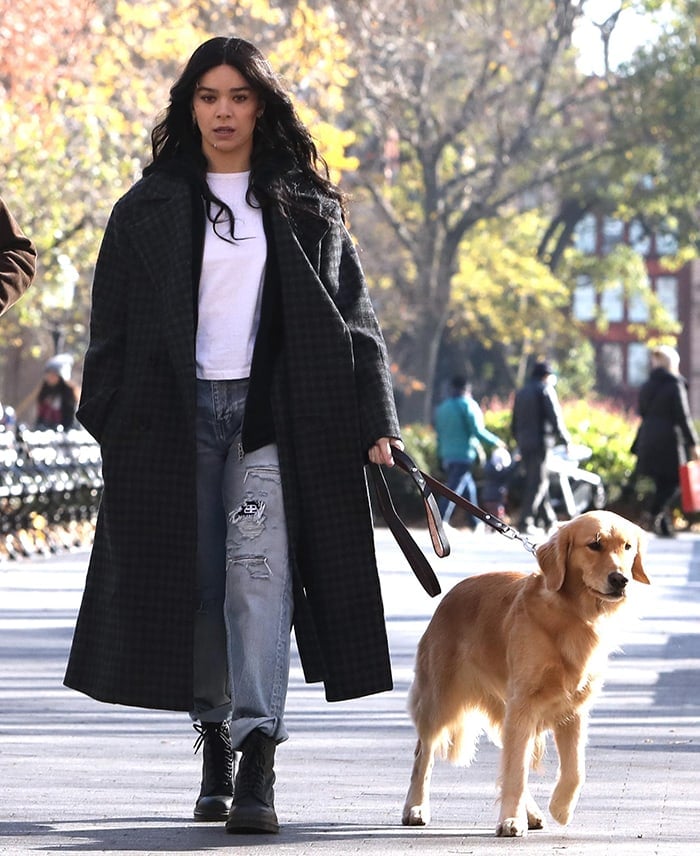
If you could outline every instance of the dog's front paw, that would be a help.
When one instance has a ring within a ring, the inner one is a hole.
[[[429,824],[430,820],[430,811],[428,807],[423,805],[417,805],[413,806],[405,805],[402,818],[402,824],[409,826],[424,826]]]
[[[523,819],[516,817],[510,817],[498,822],[496,829],[496,835],[499,837],[522,837],[527,834],[528,824]]]
[[[549,805],[549,809],[552,816],[559,824],[566,825],[570,822],[573,812],[571,806],[564,802],[557,802],[553,798]]]
[[[566,826],[571,820],[578,797],[578,792],[574,793],[573,797],[569,795],[565,796],[559,792],[559,788],[556,787],[549,804],[549,810],[553,818],[559,823]]]

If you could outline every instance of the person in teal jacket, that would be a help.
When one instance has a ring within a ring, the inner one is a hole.
[[[492,447],[505,445],[502,440],[485,427],[483,413],[471,394],[471,386],[464,376],[455,376],[451,381],[451,394],[435,409],[434,424],[437,436],[437,453],[446,476],[446,485],[473,504],[477,503],[477,490],[473,475],[473,468],[478,459],[481,443]],[[455,504],[440,496],[438,505],[445,523],[449,523]],[[478,520],[472,517],[472,527],[477,528]]]

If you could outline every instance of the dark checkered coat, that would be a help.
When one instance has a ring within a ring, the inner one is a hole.
[[[116,205],[103,239],[94,281],[90,347],[86,353],[79,420],[102,443],[104,490],[88,573],[65,680],[66,685],[103,701],[161,709],[191,710],[192,692],[196,529],[195,474],[195,301],[193,294],[193,211],[190,190],[181,178],[155,173],[135,185]],[[391,689],[392,681],[363,464],[369,447],[381,436],[399,436],[385,346],[375,318],[355,250],[333,203],[313,196],[319,215],[297,217],[294,224],[275,209],[265,218],[278,261],[284,344],[272,382],[273,411],[295,569],[295,633],[307,680],[323,680],[330,701]],[[322,208],[335,214],[332,223],[320,216]]]

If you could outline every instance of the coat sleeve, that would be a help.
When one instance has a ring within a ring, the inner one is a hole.
[[[0,315],[16,302],[30,286],[36,270],[36,250],[30,239],[25,236],[8,209],[4,201],[0,198]]]
[[[511,416],[510,430],[512,436],[516,443],[518,442],[518,434],[520,429],[519,420],[519,409],[518,394],[517,391],[514,400]]]
[[[684,379],[679,378],[676,385],[677,394],[674,396],[673,405],[673,420],[675,424],[679,426],[683,439],[683,444],[686,448],[698,445],[699,442],[697,433],[695,429],[690,411],[686,387],[686,383]]]
[[[555,392],[545,383],[543,391],[543,402],[545,410],[545,419],[551,423],[554,434],[560,441],[567,444],[571,442],[571,438],[565,424],[561,406]]]
[[[351,237],[343,224],[338,221],[331,229],[326,239],[331,248],[322,264],[328,273],[328,266],[337,267],[337,289],[334,296],[335,303],[349,330],[353,346],[355,381],[359,411],[360,428],[363,445],[367,450],[381,437],[400,437],[400,429],[395,406],[391,373],[386,345],[369,294],[357,252]]]
[[[116,394],[121,386],[124,368],[126,329],[126,294],[128,282],[127,266],[129,255],[122,240],[117,206],[115,207],[105,231],[96,266],[93,283],[90,325],[90,339],[84,362],[80,404],[76,415],[81,424],[100,442],[106,419]]]
[[[482,410],[476,402],[473,400],[469,409],[473,423],[473,432],[480,441],[489,445],[496,446],[501,443],[500,438],[490,431],[485,426],[485,418]]]

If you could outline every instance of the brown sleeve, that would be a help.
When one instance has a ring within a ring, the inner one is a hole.
[[[32,281],[36,270],[36,250],[30,239],[26,237],[9,211],[4,201],[0,197],[0,315],[16,302],[28,288]]]

